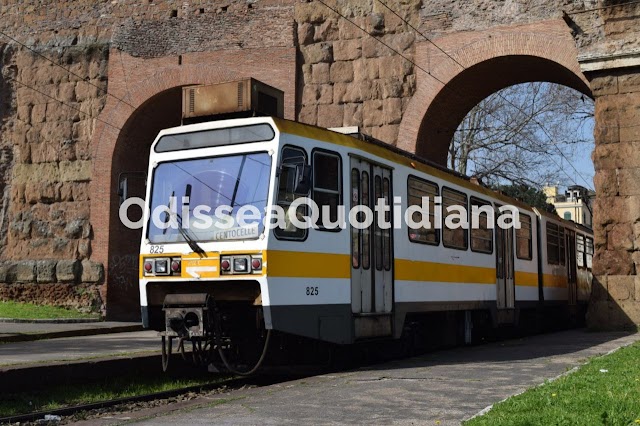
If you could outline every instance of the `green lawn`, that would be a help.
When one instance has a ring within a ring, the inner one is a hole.
[[[80,311],[58,307],[35,305],[35,304],[11,302],[4,302],[0,301],[0,318],[23,319],[53,319],[76,318],[89,319],[98,318],[98,314],[92,313],[90,314],[78,312]]]
[[[120,377],[108,379],[95,383],[76,385],[61,385],[39,392],[27,392],[5,395],[0,398],[0,417],[10,416],[38,411],[51,410],[64,407],[83,404],[164,391],[190,386],[197,386],[226,381],[230,377],[207,375],[205,374],[198,378],[176,379],[166,375],[159,374],[156,378],[138,379],[131,377]]]
[[[640,424],[640,342],[606,356],[594,358],[575,372],[562,377],[557,380],[529,390],[495,405],[488,413],[464,423],[465,426],[496,425],[635,425]]]

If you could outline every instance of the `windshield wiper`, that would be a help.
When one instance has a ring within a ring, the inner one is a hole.
[[[202,248],[193,238],[189,236],[183,225],[182,217],[176,211],[174,214],[176,218],[177,228],[179,232],[189,246],[192,250],[194,252],[201,255],[206,255],[206,252]],[[185,197],[190,198],[191,192],[191,185],[187,183],[185,190]],[[169,212],[171,212],[171,199],[174,199],[175,192],[172,193],[168,207],[169,207]],[[166,232],[166,229],[162,232]]]

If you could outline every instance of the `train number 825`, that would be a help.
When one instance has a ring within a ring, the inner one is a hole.
[[[306,289],[306,295],[309,296],[316,296],[319,294],[318,287],[316,286],[307,286]]]

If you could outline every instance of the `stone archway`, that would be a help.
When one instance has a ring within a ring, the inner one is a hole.
[[[432,74],[430,76],[420,70],[417,71],[417,89],[403,117],[400,128],[398,140],[399,147],[446,166],[448,148],[456,129],[467,113],[483,99],[499,90],[515,84],[536,81],[543,81],[561,84],[575,89],[591,97],[591,93],[587,80],[580,71],[574,39],[564,21],[559,20],[514,27],[492,29],[480,32],[451,34],[435,41],[450,57],[441,52],[428,42],[416,44],[416,65]]]
[[[102,297],[106,302],[107,318],[129,320],[139,318],[138,287],[137,280],[140,233],[127,230],[119,221],[118,214],[119,203],[118,184],[122,173],[145,173],[148,163],[148,148],[160,129],[180,124],[181,100],[180,87],[193,84],[211,84],[253,77],[285,91],[285,117],[294,117],[295,80],[289,77],[295,74],[295,48],[280,48],[267,57],[249,48],[239,56],[237,51],[222,51],[185,54],[179,58],[171,57],[146,59],[133,57],[116,50],[110,51],[109,72],[109,97],[96,125],[92,141],[93,159],[93,173],[91,185],[91,216],[94,232],[92,259],[104,263],[106,285],[102,288]],[[267,66],[274,56],[278,59],[278,67]]]

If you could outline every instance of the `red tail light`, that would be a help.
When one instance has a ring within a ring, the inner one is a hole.
[[[230,264],[229,260],[225,260],[227,259],[223,260],[222,260],[220,265],[222,270],[224,271],[228,271],[229,270],[231,265]]]
[[[152,272],[153,266],[152,262],[148,261],[144,263],[144,270],[148,273]]]
[[[174,272],[179,272],[180,270],[180,265],[181,267],[180,261],[176,260],[173,260],[171,264],[171,270]]]
[[[254,258],[252,261],[252,269],[255,270],[259,270],[262,268],[262,264],[261,259]]]

